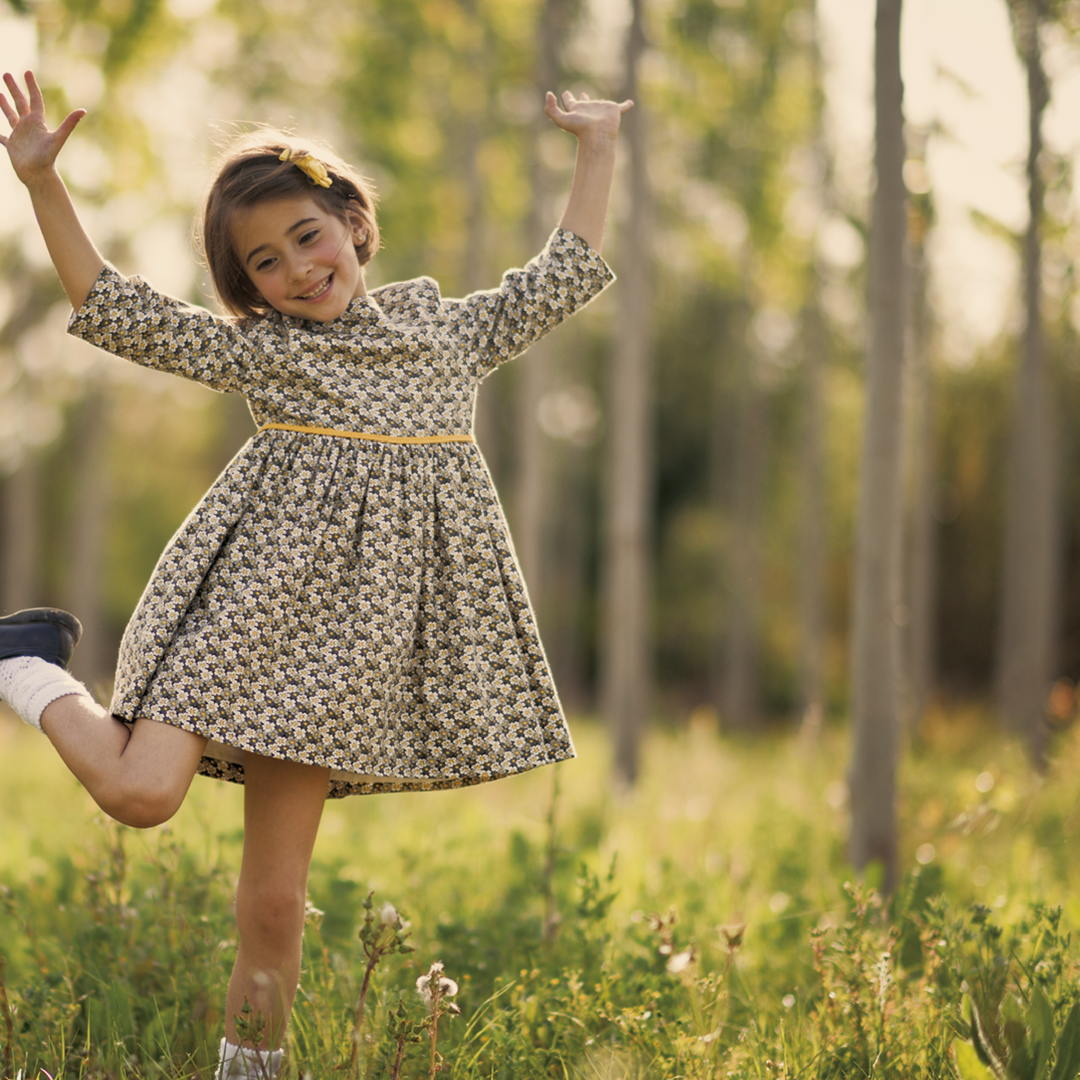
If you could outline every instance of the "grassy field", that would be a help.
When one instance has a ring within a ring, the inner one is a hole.
[[[829,731],[814,746],[785,735],[752,745],[721,739],[705,724],[649,737],[641,783],[631,795],[612,794],[604,734],[585,721],[574,725],[580,758],[563,767],[459,792],[356,798],[329,803],[313,866],[304,976],[289,1041],[289,1077],[450,1077],[462,1080],[657,1077],[991,1077],[995,1067],[1019,1078],[1069,1080],[1080,1070],[1080,952],[1070,937],[1080,920],[1076,848],[1080,808],[1080,732],[1061,734],[1050,776],[1034,778],[1015,749],[991,736],[977,713],[936,716],[905,762],[900,783],[904,884],[887,904],[846,866],[845,737]],[[141,833],[106,823],[38,734],[0,715],[0,958],[4,962],[0,1030],[3,1077],[209,1077],[222,1022],[221,1005],[235,946],[230,907],[241,836],[240,789],[200,778],[171,826]],[[460,1015],[439,1017],[436,1037],[415,983],[437,960],[456,985]],[[371,948],[378,950],[359,1023],[355,1013]],[[405,953],[399,923],[379,920],[387,902],[408,920]]]

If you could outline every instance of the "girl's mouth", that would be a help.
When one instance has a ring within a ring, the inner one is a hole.
[[[296,298],[302,301],[312,301],[320,299],[328,293],[332,287],[334,279],[334,275],[332,272],[323,282],[312,291],[304,294],[299,294]]]

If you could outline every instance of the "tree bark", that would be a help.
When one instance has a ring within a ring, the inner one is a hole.
[[[729,731],[752,732],[761,727],[760,668],[762,530],[766,453],[768,438],[769,403],[767,392],[756,384],[753,372],[754,356],[747,350],[740,394],[735,455],[733,541],[726,593],[728,609],[723,658],[720,705],[721,726]]]
[[[823,313],[815,290],[803,314],[802,400],[800,473],[799,604],[801,638],[800,659],[800,696],[801,730],[807,737],[816,738],[824,719],[824,666],[826,627],[826,582],[825,535],[827,504],[825,488],[823,434],[825,425],[824,388],[827,344]]]
[[[929,297],[930,277],[924,236],[930,222],[922,209],[914,208],[909,218],[910,260],[909,353],[908,390],[910,496],[909,559],[906,580],[906,668],[908,679],[905,725],[913,736],[917,733],[934,683],[936,646],[935,611],[937,572],[937,525],[932,512],[934,465],[933,383],[930,354],[931,314]]]
[[[1025,740],[1030,759],[1037,768],[1045,768],[1049,730],[1043,704],[1054,671],[1061,564],[1057,453],[1057,419],[1051,397],[1041,315],[1041,225],[1044,207],[1044,186],[1039,167],[1042,150],[1042,119],[1049,100],[1049,85],[1043,68],[1039,32],[1046,15],[1046,0],[1013,0],[1010,4],[1017,45],[1026,66],[1029,97],[1029,147],[1027,161],[1029,220],[1024,242],[1023,266],[1026,318],[1017,383],[1010,451],[1002,608],[998,642],[997,691],[999,710],[1008,728]]]
[[[549,457],[547,439],[539,425],[538,406],[548,387],[550,379],[551,352],[549,339],[542,339],[530,348],[517,373],[516,474],[514,537],[522,572],[542,622],[545,604],[545,551]],[[546,241],[553,224],[553,179],[540,151],[540,141],[551,125],[545,113],[541,111],[536,118],[531,159],[532,201],[533,208],[529,224],[530,247],[537,252]],[[540,13],[536,78],[538,94],[556,88],[561,68],[559,56],[565,17],[565,0],[545,0]]]
[[[899,722],[898,713],[899,637],[896,616],[900,600],[902,514],[901,469],[902,447],[902,402],[905,319],[904,289],[906,216],[903,175],[904,148],[900,43],[901,0],[877,0],[875,36],[875,163],[877,184],[873,199],[870,241],[869,336],[867,358],[867,386],[856,546],[852,656],[852,709],[853,749],[849,776],[852,822],[850,844],[851,863],[862,872],[874,862],[881,863],[884,889],[891,890],[898,876],[895,808],[895,781]]]
[[[40,576],[42,528],[42,512],[41,465],[36,455],[28,449],[19,468],[5,479],[1,490],[3,510],[0,520],[2,527],[3,572],[0,610],[8,613],[28,607],[39,606],[43,603]]]
[[[650,409],[652,327],[651,298],[652,257],[651,208],[647,178],[646,115],[637,85],[638,68],[645,45],[643,0],[632,0],[633,15],[626,46],[626,86],[623,94],[637,103],[623,120],[623,136],[627,148],[629,211],[621,235],[621,312],[609,378],[609,423],[603,571],[602,704],[614,746],[615,782],[632,785],[638,776],[639,744],[648,709],[651,686],[649,633],[650,543],[649,537],[652,447]]]
[[[109,519],[110,485],[108,471],[108,399],[101,387],[91,386],[87,390],[74,419],[74,452],[72,456],[74,491],[71,519],[67,532],[69,540],[65,589],[67,604],[83,624],[84,636],[71,662],[72,673],[93,688],[114,675],[115,649],[105,614],[104,595],[107,523]]]
[[[830,346],[821,297],[821,267],[812,263],[809,294],[801,315],[803,348],[802,361],[800,457],[800,515],[798,592],[800,635],[799,700],[801,735],[809,742],[818,740],[825,714],[825,646],[827,633],[826,532],[828,507],[825,474],[825,382]],[[832,160],[824,128],[824,65],[820,41],[820,16],[816,1],[814,5],[814,37],[811,55],[814,71],[815,142],[814,151],[824,207],[834,204],[834,177]]]

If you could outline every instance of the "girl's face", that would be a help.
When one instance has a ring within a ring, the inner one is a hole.
[[[286,315],[324,322],[340,317],[354,298],[367,296],[363,271],[353,246],[364,240],[364,226],[359,221],[347,223],[327,212],[312,197],[302,196],[264,202],[234,214],[231,230],[236,252],[251,282],[270,306]]]

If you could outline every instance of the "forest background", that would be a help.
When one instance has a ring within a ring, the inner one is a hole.
[[[646,5],[554,0],[371,0],[358,4],[192,0],[10,0],[0,19],[0,58],[5,68],[37,67],[55,116],[76,105],[90,108],[62,163],[93,236],[117,267],[195,302],[210,303],[206,274],[193,259],[188,230],[217,138],[254,121],[324,137],[376,180],[385,247],[373,267],[374,284],[428,272],[452,295],[491,285],[543,244],[569,181],[573,145],[541,115],[542,91],[551,85],[637,99],[604,252],[624,283],[481,389],[477,436],[503,497],[560,689],[574,714],[618,711],[606,647],[613,625],[631,629],[635,724],[699,722],[750,734],[844,719],[849,703],[852,592],[867,340],[867,239],[873,181],[869,143],[872,6],[801,0],[674,0]],[[892,612],[903,644],[900,697],[907,732],[974,701],[992,721],[999,676],[1009,449],[1024,319],[1020,250],[1024,231],[1025,86],[1015,3],[970,0],[947,16],[911,3],[905,27],[916,114],[907,125],[908,302],[903,590]],[[121,363],[63,335],[68,309],[13,178],[3,175],[0,249],[0,609],[54,602],[77,611],[88,629],[75,671],[105,694],[120,634],[163,544],[253,427],[243,402]],[[1037,704],[1040,721],[1071,721],[1080,664],[1080,493],[1069,469],[1080,431],[1071,421],[1080,391],[1074,264],[1078,240],[1072,173],[1078,142],[1069,125],[1072,8],[1066,3],[1039,24],[1050,84],[1043,176],[1041,306],[1055,415],[1052,638]],[[978,86],[956,37],[993,57],[994,77]],[[865,81],[850,85],[851,49],[865,49]],[[611,597],[639,597],[640,612],[621,617]],[[972,189],[969,203],[956,200],[957,175]],[[632,780],[633,756],[615,765]]]

